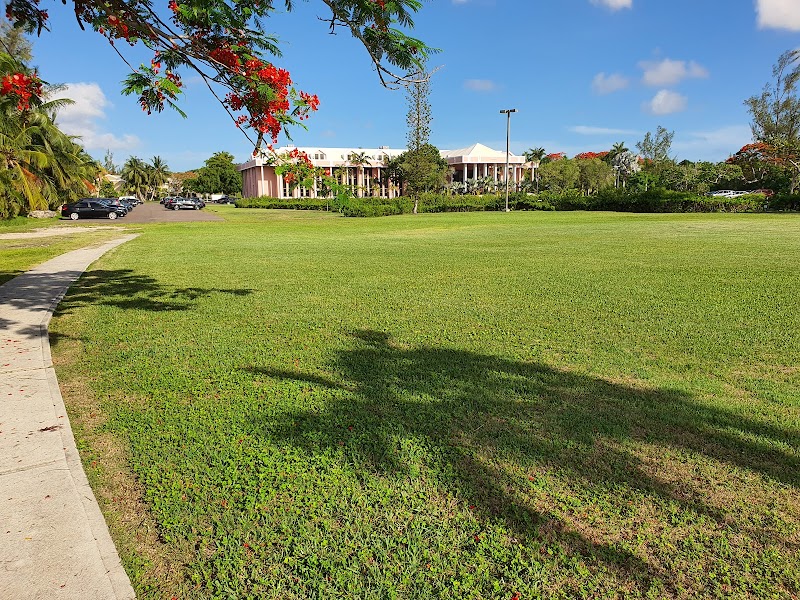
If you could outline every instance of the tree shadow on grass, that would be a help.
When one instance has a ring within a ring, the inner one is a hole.
[[[162,283],[152,277],[138,274],[128,268],[115,270],[95,270],[85,273],[72,287],[59,306],[59,313],[68,313],[76,308],[87,305],[100,305],[128,309],[158,312],[171,311],[182,311],[192,309],[196,300],[215,294],[223,294],[240,297],[251,294],[253,290],[244,288],[226,288],[176,287]]]
[[[521,489],[535,478],[539,467],[555,470],[584,486],[609,494],[619,489],[635,490],[723,523],[725,511],[646,467],[630,446],[642,442],[672,450],[700,455],[756,473],[793,487],[800,487],[800,463],[795,455],[780,448],[800,446],[799,433],[701,404],[681,391],[640,389],[543,366],[458,350],[434,348],[406,348],[396,345],[385,332],[357,331],[355,349],[341,352],[332,368],[343,376],[345,384],[314,375],[254,368],[253,373],[349,391],[341,400],[332,400],[322,412],[301,411],[284,414],[275,436],[312,454],[341,446],[354,464],[368,472],[398,474],[407,467],[397,453],[397,436],[421,440],[438,471],[454,474],[446,483],[454,496],[474,505],[485,519],[501,519],[517,537],[532,543],[547,539],[600,563],[644,592],[656,574],[653,566],[622,547],[580,533],[549,511],[534,507]],[[257,424],[261,416],[251,415]]]

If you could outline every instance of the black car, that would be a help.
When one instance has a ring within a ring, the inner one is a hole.
[[[128,205],[126,205],[115,198],[98,198],[97,201],[103,204],[113,207],[116,211],[119,216],[126,216],[131,209]]]
[[[75,203],[65,204],[61,207],[61,211],[62,217],[67,217],[73,220],[81,218],[101,218],[116,219],[119,215],[118,208],[95,199],[82,199]]]

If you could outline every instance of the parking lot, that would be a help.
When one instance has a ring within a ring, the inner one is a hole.
[[[133,223],[181,222],[221,221],[223,219],[217,215],[210,212],[206,209],[200,210],[171,210],[167,209],[162,205],[156,202],[147,202],[138,206],[126,216],[121,218],[119,222],[124,224]]]

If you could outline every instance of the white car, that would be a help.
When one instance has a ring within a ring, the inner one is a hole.
[[[716,197],[734,198],[736,197],[747,194],[748,192],[728,190],[717,190],[719,191],[710,192],[709,196]]]

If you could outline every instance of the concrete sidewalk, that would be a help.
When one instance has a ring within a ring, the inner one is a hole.
[[[52,313],[70,286],[89,265],[109,250],[135,237],[128,235],[97,247],[73,251],[56,258],[0,286],[0,599],[131,599],[135,596],[82,467],[52,364],[47,329]]]

